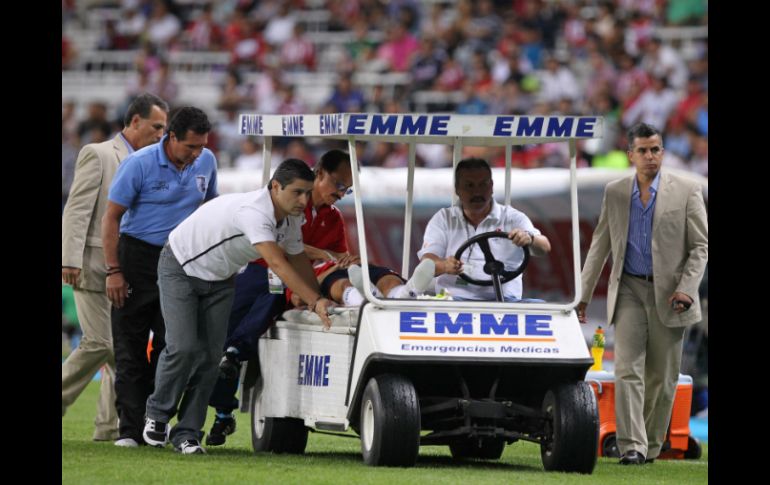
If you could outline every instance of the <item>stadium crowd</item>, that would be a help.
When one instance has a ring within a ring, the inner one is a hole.
[[[470,114],[540,114],[599,115],[605,118],[605,138],[579,144],[579,166],[626,168],[624,131],[639,120],[665,128],[666,165],[708,175],[708,70],[707,1],[703,0],[260,0],[82,0],[62,0],[62,74],[80,72],[87,76],[105,68],[89,58],[89,53],[98,52],[102,59],[128,54],[131,60],[120,95],[112,99],[62,98],[62,199],[66,198],[77,150],[85,143],[105,140],[118,131],[124,110],[135,96],[145,91],[159,95],[174,108],[182,103],[204,107],[215,125],[208,143],[222,166],[255,169],[262,165],[260,140],[237,136],[235,124],[238,113],[377,112],[443,111]],[[194,76],[180,74],[181,65],[171,62],[178,53],[225,55],[226,63],[215,67],[210,106],[193,95],[183,96],[186,87],[196,83]],[[562,144],[514,147],[513,164],[520,167],[566,166],[569,159]],[[392,167],[406,166],[407,146],[373,143],[360,145],[359,158],[364,165]],[[307,144],[301,140],[290,140],[274,148],[275,160],[293,156],[314,163],[330,143]],[[428,167],[451,166],[451,153],[447,147],[424,145],[417,148],[418,163]],[[504,165],[504,151],[467,147],[465,155],[483,156],[496,166]],[[327,90],[314,91],[296,81],[300,75]],[[376,82],[390,74],[401,75],[396,81]],[[356,83],[366,75],[374,75],[375,82]]]

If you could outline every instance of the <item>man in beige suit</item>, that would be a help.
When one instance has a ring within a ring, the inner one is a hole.
[[[650,464],[660,453],[669,425],[681,361],[684,329],[702,319],[698,289],[708,258],[708,234],[706,210],[699,184],[659,169],[664,154],[660,131],[649,125],[640,123],[630,128],[628,157],[636,170],[635,175],[607,184],[599,218],[581,275],[583,300],[576,308],[580,322],[586,323],[585,310],[610,251],[613,258],[607,301],[608,322],[615,325],[615,363],[617,442],[622,455],[620,464]]]
[[[80,345],[62,364],[62,416],[84,389],[99,369],[106,364],[103,371],[93,439],[97,441],[115,440],[118,436],[118,418],[115,406],[114,379],[114,356],[110,316],[111,305],[105,293],[106,271],[102,249],[101,232],[101,220],[107,206],[108,189],[119,164],[129,153],[159,141],[166,125],[168,106],[163,100],[151,94],[144,94],[137,97],[128,108],[122,132],[109,141],[85,145],[81,150],[77,159],[72,187],[63,213],[62,228],[62,280],[73,287],[78,316],[83,335]]]

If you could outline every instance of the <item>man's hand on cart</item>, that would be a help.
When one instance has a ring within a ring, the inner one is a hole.
[[[332,301],[326,298],[321,297],[311,306],[309,306],[309,310],[317,314],[321,319],[323,323],[325,331],[331,327],[331,320],[328,314],[329,308],[335,304]]]

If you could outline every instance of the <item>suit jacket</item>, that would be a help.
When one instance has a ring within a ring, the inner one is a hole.
[[[668,327],[685,326],[702,320],[698,289],[708,258],[708,235],[707,216],[700,184],[662,170],[653,216],[652,237],[653,282],[656,308],[661,322]],[[635,174],[608,184],[605,190],[601,211],[581,275],[583,297],[581,301],[589,302],[608,255],[612,252],[613,262],[609,283],[607,302],[608,323],[613,323],[614,314],[627,244],[631,198]],[[674,291],[685,293],[694,300],[690,309],[679,314],[673,311],[667,301]]]
[[[117,135],[113,140],[86,145],[81,149],[76,162],[74,178],[63,214],[62,225],[62,266],[81,268],[77,288],[96,291],[105,291],[106,268],[104,261],[101,236],[101,220],[106,210],[109,187],[120,162],[128,155],[128,149],[121,136]]]

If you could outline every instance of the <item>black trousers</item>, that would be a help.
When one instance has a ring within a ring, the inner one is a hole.
[[[159,354],[165,346],[165,327],[161,311],[157,281],[157,269],[160,252],[162,248],[121,233],[118,246],[119,261],[124,276],[129,286],[129,295],[122,308],[112,308],[112,331],[116,365],[115,389],[116,393],[116,406],[119,418],[119,438],[131,438],[142,444],[143,440],[142,436],[147,399],[154,389],[154,380]],[[153,332],[152,351],[148,360],[147,352],[150,330]]]

